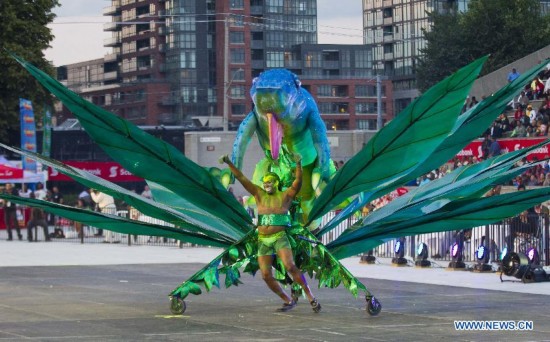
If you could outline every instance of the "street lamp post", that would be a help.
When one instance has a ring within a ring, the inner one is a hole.
[[[381,82],[381,76],[378,74],[376,77],[377,97],[377,128],[378,132],[383,126],[382,115],[382,94],[381,87],[382,89]]]
[[[229,110],[228,105],[229,107],[227,95],[229,84],[228,85],[229,77],[229,21],[226,17],[224,24],[224,80],[223,103],[223,131],[226,132],[228,131],[228,124]]]

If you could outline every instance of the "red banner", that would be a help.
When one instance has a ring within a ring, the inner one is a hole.
[[[94,175],[113,182],[126,182],[143,181],[143,179],[133,175],[119,164],[115,162],[87,162],[67,161],[63,163],[88,172]],[[70,177],[60,173],[50,167],[48,170],[49,176],[49,180],[54,181],[73,181]]]
[[[522,138],[518,139],[510,138],[508,139],[501,139],[497,140],[501,149],[501,153],[505,153],[529,147],[544,141],[547,138]],[[472,156],[481,159],[483,155],[482,152],[482,139],[472,142],[463,149],[457,155],[458,158],[463,159]],[[535,156],[539,160],[547,158],[550,156],[548,144],[535,150],[527,156],[527,160],[532,160]]]
[[[16,179],[23,178],[23,170],[21,169],[15,168],[5,165],[0,165],[0,179]]]

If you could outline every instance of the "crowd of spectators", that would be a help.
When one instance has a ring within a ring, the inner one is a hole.
[[[486,133],[498,139],[508,137],[535,137],[548,136],[548,127],[550,120],[550,64],[534,78],[526,84],[520,94],[511,101],[506,109],[493,123]],[[464,112],[477,104],[475,97],[466,100],[463,110]],[[515,80],[520,74],[514,69],[508,74],[508,82]]]

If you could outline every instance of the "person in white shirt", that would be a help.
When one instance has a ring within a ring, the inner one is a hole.
[[[92,200],[96,203],[98,207],[100,212],[107,214],[116,215],[116,206],[113,197],[109,195],[102,193],[95,189],[91,189],[90,193]],[[104,243],[120,243],[120,241],[113,241],[114,235],[112,231],[106,230],[105,238]]]
[[[45,189],[44,190],[44,186],[42,183],[38,183],[37,186],[36,190],[34,191],[34,195],[36,199],[43,200],[45,200],[47,196],[47,193]]]
[[[19,196],[25,198],[30,198],[32,191],[29,189],[28,189],[26,184],[22,184],[22,188],[19,191]]]

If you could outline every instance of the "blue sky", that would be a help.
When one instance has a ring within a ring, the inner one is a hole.
[[[103,23],[110,21],[110,17],[102,16],[103,8],[110,6],[111,2],[107,0],[60,0],[61,6],[54,10],[58,17],[50,27],[56,37],[51,44],[52,48],[45,51],[46,58],[52,61],[55,66],[74,63],[103,57],[108,51],[103,45],[103,39],[111,36],[103,31]],[[328,44],[332,43],[339,44],[362,44],[362,0],[317,0],[318,8],[318,21],[319,43]]]

